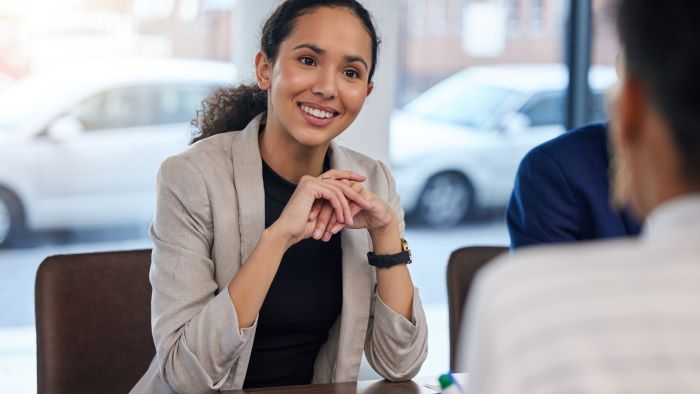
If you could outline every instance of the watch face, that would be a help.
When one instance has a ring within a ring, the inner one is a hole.
[[[406,240],[402,238],[401,241],[403,250],[408,252],[409,258],[409,264],[412,260],[412,254],[409,246],[407,241]]]

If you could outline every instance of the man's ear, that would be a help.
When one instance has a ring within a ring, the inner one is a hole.
[[[369,82],[368,84],[366,96],[368,96],[372,93],[374,86],[373,82]]]
[[[616,74],[618,78],[618,80],[620,80],[624,74],[624,69],[625,65],[622,52],[618,52],[615,57],[615,61],[614,62]]]
[[[645,129],[644,124],[649,108],[648,101],[649,97],[642,83],[637,79],[623,75],[619,87],[619,97],[618,108],[615,114],[618,117],[620,138],[627,144],[633,144],[638,141]]]
[[[256,79],[257,84],[260,89],[264,90],[268,90],[271,86],[270,81],[271,65],[266,55],[260,50],[256,55],[255,59]]]

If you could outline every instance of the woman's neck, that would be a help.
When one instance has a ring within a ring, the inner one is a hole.
[[[300,144],[286,132],[282,130],[276,130],[272,127],[266,126],[260,133],[258,138],[261,157],[273,171],[291,183],[298,184],[301,177],[305,175],[320,176],[323,171],[323,162],[329,146],[323,146],[311,147]]]

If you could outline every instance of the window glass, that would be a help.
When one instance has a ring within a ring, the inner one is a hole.
[[[170,86],[157,88],[154,93],[155,107],[153,113],[152,123],[157,124],[180,123],[189,123],[194,116],[202,101],[211,91],[213,87],[207,86]]]
[[[213,87],[202,85],[184,85],[182,86],[139,86],[122,88],[100,93],[85,100],[74,109],[73,113],[83,124],[86,131],[147,126],[174,123],[189,123],[194,116],[201,102],[211,91]]]
[[[592,92],[589,101],[589,116],[592,121],[602,121],[607,119],[608,115],[607,96],[606,92]]]
[[[126,87],[100,93],[87,99],[76,108],[73,113],[83,124],[85,131],[91,131],[121,128],[126,128],[150,125],[153,109],[153,88],[147,87]]]
[[[70,113],[81,122],[85,131],[90,131],[104,128],[103,113],[103,106],[105,95],[105,93],[98,93],[86,99],[76,106]]]
[[[392,170],[407,218],[407,235],[416,262],[431,260],[430,264],[415,263],[410,269],[415,283],[421,290],[421,297],[430,324],[431,340],[426,369],[449,359],[447,312],[444,276],[435,272],[444,272],[451,252],[463,246],[478,245],[505,245],[509,243],[504,211],[512,190],[516,172],[522,158],[533,147],[561,134],[565,112],[563,94],[566,88],[568,69],[562,62],[564,55],[565,16],[568,2],[561,0],[406,0],[400,35],[396,106],[390,126],[390,157]],[[431,15],[441,15],[446,7],[449,13],[448,20],[457,26],[441,30],[430,29]],[[529,125],[514,114],[519,112],[533,118]]]
[[[524,107],[521,112],[527,116],[530,120],[531,127],[554,125],[564,125],[565,103],[564,92],[549,92],[551,93],[539,94],[532,98]]]
[[[606,121],[608,115],[606,95],[610,88],[617,80],[614,69],[615,65],[615,59],[620,50],[617,35],[615,23],[611,11],[613,4],[610,0],[592,0],[593,20],[591,35],[591,67],[589,73],[589,79],[592,93],[588,103],[588,120],[593,121]],[[600,80],[601,69],[608,75],[604,77],[605,83],[595,83],[596,79]]]
[[[531,26],[530,30],[531,30],[533,34],[539,34],[541,30],[542,26],[542,22],[543,16],[542,14],[543,10],[542,6],[543,0],[530,0],[530,10]]]
[[[518,31],[520,22],[520,0],[507,0],[507,18],[508,28],[509,34],[514,35]]]
[[[498,114],[500,108],[509,96],[516,95],[514,91],[498,87],[490,86],[471,80],[467,75],[461,78],[459,76],[445,83],[437,85],[415,99],[404,108],[409,112],[437,120],[455,123],[471,127],[482,128],[487,126],[488,122]]]
[[[0,0],[0,185],[11,190],[0,192],[0,393],[37,392],[34,286],[38,265],[49,255],[152,248],[147,232],[155,211],[157,173],[163,160],[186,149],[193,130],[189,123],[212,88],[239,82],[234,41],[239,4],[247,3],[259,8],[273,1],[197,0],[40,0],[36,1]],[[13,229],[23,229],[11,244],[4,241]],[[5,88],[3,75],[9,75],[14,80]],[[140,132],[144,128],[152,128],[154,132]]]
[[[0,72],[26,80],[14,83],[0,92],[0,142],[12,141],[9,151],[18,150],[17,130],[30,135],[64,113],[73,114],[91,134],[93,145],[80,143],[80,135],[65,143],[36,136],[27,143],[26,164],[14,159],[10,164],[29,190],[37,190],[42,199],[21,201],[32,217],[52,222],[51,230],[33,229],[25,244],[0,250],[0,303],[0,367],[0,392],[33,391],[26,383],[35,381],[36,343],[34,336],[33,282],[38,264],[49,254],[152,247],[146,231],[153,216],[155,174],[161,161],[187,147],[182,141],[193,131],[188,124],[212,87],[243,81],[248,75],[220,73],[220,67],[239,60],[238,18],[259,19],[240,10],[276,6],[278,1],[192,0],[185,1],[105,0],[43,0],[38,8],[34,2],[10,1],[16,5],[0,8]],[[564,41],[567,0],[401,0],[388,14],[375,14],[380,34],[386,28],[386,42],[398,48],[396,57],[388,57],[390,45],[380,47],[379,70],[387,66],[396,82],[390,129],[376,132],[389,134],[392,172],[407,216],[407,235],[416,263],[410,267],[416,286],[420,288],[431,331],[429,359],[421,375],[435,375],[444,371],[449,356],[445,283],[443,274],[450,253],[459,247],[473,245],[506,245],[509,241],[504,216],[518,164],[529,149],[560,134],[564,130],[537,126],[564,123],[564,97],[553,93],[565,89]],[[615,76],[611,71],[617,49],[614,26],[605,18],[608,0],[593,0],[594,18],[592,67],[589,111],[591,120],[606,119],[605,91]],[[100,93],[82,91],[88,85],[76,66],[90,66],[88,60],[126,66],[106,73],[100,66],[86,71],[101,82],[117,82],[117,71],[129,69],[127,80],[105,85]],[[159,135],[138,136],[138,145],[118,139],[123,133],[98,133],[102,130],[163,125],[177,140]],[[498,126],[518,111],[532,119],[524,133],[506,133]],[[116,157],[116,175],[129,182],[113,181],[94,161],[103,156]],[[174,83],[165,86],[153,77],[178,70]],[[385,0],[365,0],[371,12],[388,6]],[[398,34],[382,21],[385,17],[396,23]],[[393,80],[377,79],[377,85],[393,85]],[[125,175],[127,164],[139,170]],[[152,71],[152,62],[164,62]],[[68,67],[56,73],[59,64]]]

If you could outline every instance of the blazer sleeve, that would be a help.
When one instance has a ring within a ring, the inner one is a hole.
[[[160,374],[163,380],[178,392],[205,392],[220,389],[234,366],[247,341],[251,340],[255,326],[245,329],[239,327],[236,312],[226,288],[219,292],[210,251],[213,241],[213,233],[210,204],[204,180],[197,168],[183,156],[175,156],[165,161],[161,167],[157,180],[157,204],[155,217],[150,229],[150,234],[154,244],[150,277],[153,289],[152,302],[152,328]]]
[[[416,375],[427,356],[427,323],[420,299],[418,289],[414,287],[414,291],[412,303],[412,317],[410,321],[390,308],[380,299],[375,287],[372,302],[368,330],[365,343],[365,354],[370,365],[384,378],[391,381],[409,380]],[[404,215],[396,189],[394,180],[387,167],[380,162],[381,167],[388,182],[388,202],[398,214],[402,236],[405,228]]]
[[[558,162],[546,150],[535,148],[522,161],[519,167],[506,215],[507,224],[510,235],[512,249],[524,246],[545,243],[568,242],[582,238],[582,220],[580,210],[566,174]]]

